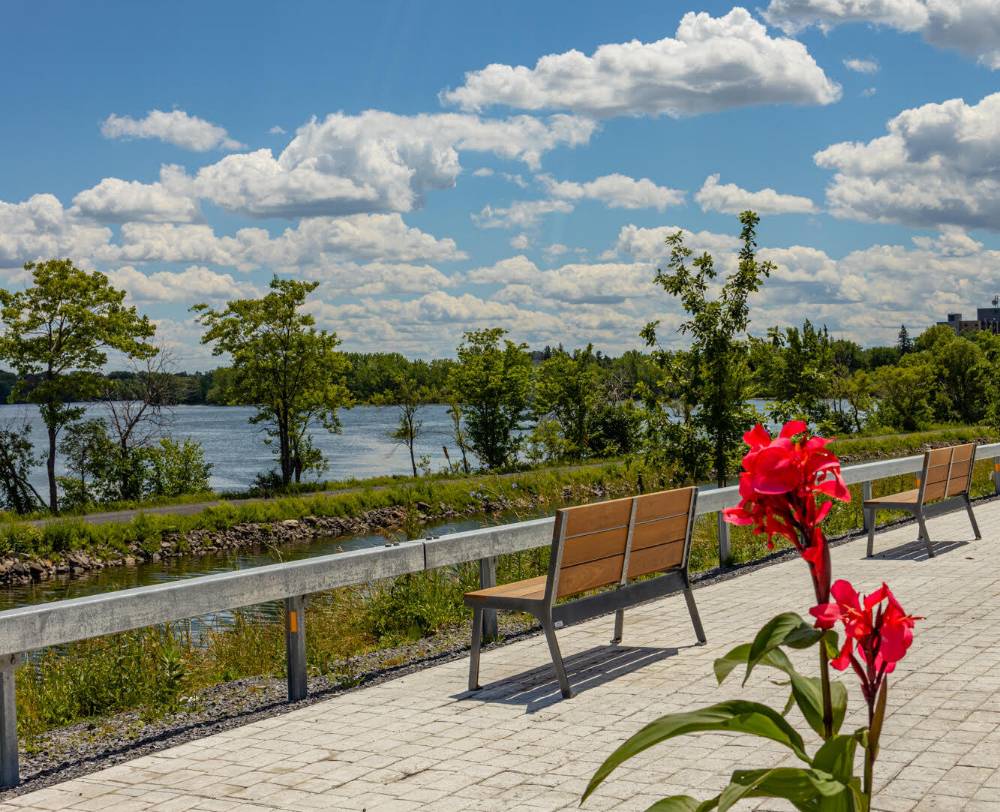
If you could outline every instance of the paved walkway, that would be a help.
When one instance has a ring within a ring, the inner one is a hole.
[[[625,646],[609,648],[612,619],[603,618],[563,631],[561,642],[578,696],[562,702],[550,673],[544,641],[536,637],[483,654],[483,690],[472,697],[464,691],[467,662],[457,661],[200,740],[0,804],[0,810],[200,810],[204,812],[263,812],[267,810],[550,810],[575,808],[588,777],[616,744],[663,712],[689,709],[734,696],[783,702],[785,689],[769,683],[764,671],[741,691],[738,679],[717,689],[712,673],[713,658],[749,638],[763,621],[790,607],[805,612],[811,603],[805,565],[797,559],[695,591],[710,644],[697,648],[682,598],[673,597],[627,612]],[[869,591],[886,579],[909,611],[928,618],[919,624],[912,650],[893,678],[877,783],[882,788],[875,807],[884,810],[1000,810],[1000,576],[996,544],[1000,536],[1000,501],[976,509],[986,539],[975,543],[964,513],[930,521],[940,554],[927,560],[910,525],[879,535],[877,548],[888,556],[866,562],[861,541],[834,550],[835,574]],[[616,772],[583,809],[643,809],[665,794],[685,792],[706,798],[721,788],[733,767],[769,766],[783,759],[785,751],[746,737],[704,733],[651,749]],[[860,694],[852,683],[849,728],[864,724]],[[757,808],[782,809],[769,801]]]

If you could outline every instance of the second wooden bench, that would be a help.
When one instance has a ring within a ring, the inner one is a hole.
[[[541,621],[563,697],[572,696],[555,633],[557,628],[614,611],[616,615],[613,645],[622,641],[625,608],[678,591],[683,592],[698,641],[704,643],[705,637],[689,582],[688,564],[698,489],[691,487],[563,509],[556,514],[548,575],[465,593],[465,604],[473,609],[469,690],[479,689],[478,679],[483,611],[488,608],[531,613]],[[611,585],[617,588],[584,595]],[[661,572],[657,577],[644,577]]]

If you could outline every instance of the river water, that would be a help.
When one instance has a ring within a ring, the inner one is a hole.
[[[248,423],[255,410],[251,407],[182,406],[172,408],[170,422],[163,432],[177,439],[189,438],[202,444],[207,461],[213,465],[210,481],[212,489],[223,491],[243,490],[250,486],[257,475],[275,467],[274,456],[261,428]],[[314,442],[330,463],[322,478],[332,480],[412,473],[407,449],[389,438],[399,421],[399,410],[393,406],[359,406],[340,412],[342,434],[333,434],[318,425],[313,432]],[[433,404],[421,409],[422,430],[416,446],[417,456],[429,455],[432,471],[445,467],[442,445],[448,445],[453,461],[458,461],[460,456],[453,439],[451,422],[445,405]],[[35,406],[0,404],[0,426],[26,419],[32,428],[31,436],[38,450],[45,445],[44,427]],[[87,417],[103,417],[106,411],[100,404],[86,404]],[[38,467],[32,481],[41,492],[45,486],[44,468]]]

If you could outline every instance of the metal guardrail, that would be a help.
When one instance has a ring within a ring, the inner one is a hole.
[[[551,541],[553,518],[545,518],[400,543],[396,545],[332,554],[295,561],[17,608],[0,612],[0,788],[15,786],[19,781],[14,673],[28,651],[277,600],[284,600],[289,701],[297,701],[306,697],[305,598],[309,594],[478,560],[482,587],[495,586],[495,559],[500,555],[547,546]],[[872,480],[921,471],[924,456],[918,455],[843,467],[843,477],[848,484],[862,484],[865,497],[870,496]],[[718,514],[719,561],[724,564],[730,559],[729,525],[722,522],[721,509],[738,503],[738,489],[734,486],[700,491],[697,502],[697,515]],[[994,459],[994,486],[1000,494],[1000,443],[979,446],[977,459]],[[484,619],[486,635],[496,636],[496,612]]]

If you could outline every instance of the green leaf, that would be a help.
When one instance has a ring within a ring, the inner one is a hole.
[[[797,809],[821,812],[854,812],[854,795],[851,787],[823,771],[817,769],[791,768],[774,768],[769,770],[744,770],[734,772],[730,784],[720,796],[719,811],[723,812],[742,798],[757,797],[781,798],[790,801]]]
[[[773,774],[774,770],[761,770],[759,776],[752,780],[745,783],[737,783],[734,781],[727,786],[719,796],[719,807],[720,812],[724,812],[740,800],[749,796],[765,781]]]
[[[724,656],[714,661],[714,672],[720,685],[729,674],[739,666],[746,665],[750,654],[751,644],[747,643],[736,647]],[[787,656],[778,648],[764,655],[760,660],[760,664],[767,665],[787,673],[794,668]]]
[[[646,812],[707,812],[716,808],[718,804],[718,797],[702,802],[698,801],[690,796],[679,795],[664,798],[656,802],[647,808]]]
[[[814,628],[795,612],[788,612],[776,616],[761,628],[751,645],[747,660],[747,666],[743,683],[745,685],[753,669],[768,654],[782,645],[786,644],[794,648],[804,648],[815,644],[822,636],[822,632]]]
[[[697,710],[666,715],[648,724],[624,743],[604,762],[591,779],[583,796],[584,801],[615,768],[628,759],[656,744],[685,734],[707,731],[725,731],[746,733],[773,740],[788,747],[804,762],[810,763],[801,736],[778,712],[763,704],[738,700],[730,700]]]
[[[863,729],[849,735],[837,735],[825,742],[816,754],[813,760],[813,766],[818,769],[830,774],[835,778],[845,784],[849,784],[854,777],[854,763],[857,746],[862,737]]]
[[[822,682],[821,678],[806,677],[794,671],[788,672],[791,679],[792,697],[808,723],[818,735],[824,736]],[[846,714],[848,695],[846,687],[840,681],[831,681],[831,701],[833,714],[832,723],[832,730],[834,734],[838,733]]]
[[[840,651],[839,640],[839,635],[834,630],[826,630],[822,638],[822,643],[825,647],[828,659],[833,659],[839,656]]]

